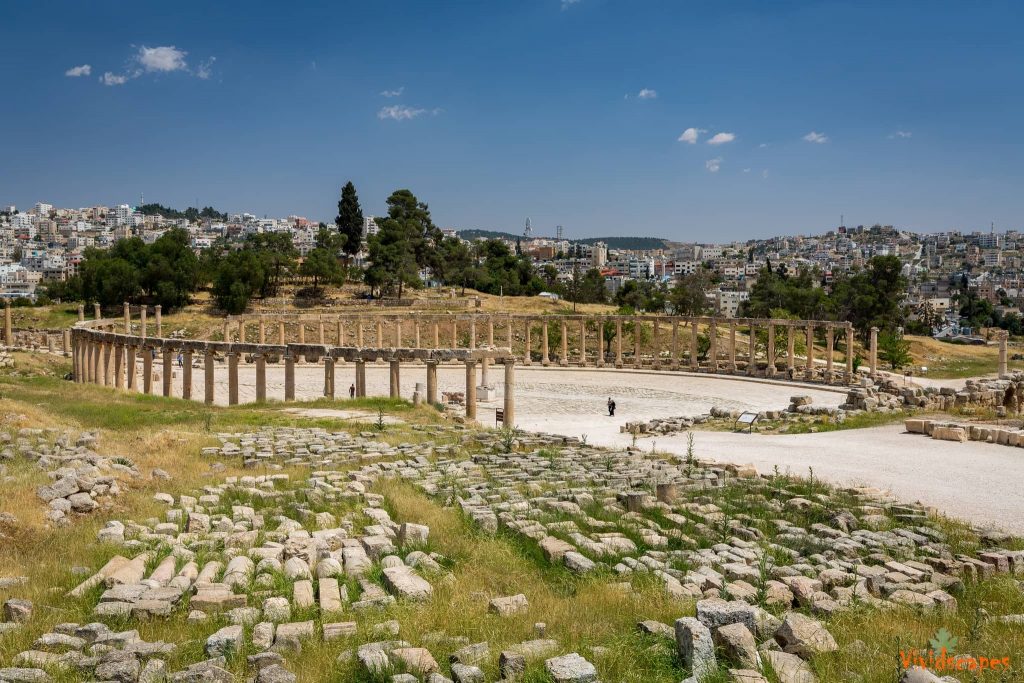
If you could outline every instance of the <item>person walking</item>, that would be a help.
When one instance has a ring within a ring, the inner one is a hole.
[[[616,407],[616,402],[609,397],[607,405],[608,409],[609,416],[614,416]]]
[[[354,383],[350,385],[349,392],[350,399],[353,399],[355,396],[355,392],[356,392]]]

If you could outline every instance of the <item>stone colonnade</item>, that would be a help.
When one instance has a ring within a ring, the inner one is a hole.
[[[837,340],[845,350],[853,347],[853,326],[848,322],[665,316],[565,315],[540,316],[463,313],[436,314],[418,312],[414,314],[256,315],[231,316],[224,320],[222,333],[224,341],[244,343],[252,339],[279,344],[312,342],[360,348],[368,343],[377,347],[466,349],[494,348],[495,340],[523,365],[635,368],[690,371],[843,384],[854,382],[853,353],[844,353],[842,366],[836,364],[835,351]],[[870,337],[871,372],[877,372],[877,333]],[[798,338],[802,356],[797,360]],[[482,384],[486,385],[486,362]]]
[[[193,361],[198,361],[204,375],[204,402],[211,405],[214,401],[216,363],[222,359],[228,369],[228,404],[239,404],[239,362],[255,365],[256,401],[267,401],[266,366],[268,362],[283,363],[285,371],[284,395],[280,399],[291,401],[295,399],[295,365],[301,362],[324,364],[324,397],[335,397],[337,366],[342,363],[353,366],[356,397],[366,397],[366,364],[387,361],[390,365],[392,397],[397,397],[402,363],[423,362],[426,369],[426,395],[417,397],[431,403],[438,403],[437,370],[440,363],[463,364],[466,369],[465,412],[468,419],[476,419],[477,368],[492,363],[504,363],[504,425],[514,425],[514,358],[502,349],[476,349],[362,348],[315,344],[265,344],[238,342],[211,342],[145,336],[144,332],[125,334],[120,329],[131,329],[131,320],[126,307],[126,320],[102,319],[80,323],[70,330],[74,377],[76,382],[89,383],[150,394],[159,392],[154,385],[155,365],[159,365],[162,379],[159,391],[163,396],[172,396],[174,368],[181,370],[181,398],[193,399]],[[141,357],[141,378],[138,362]]]

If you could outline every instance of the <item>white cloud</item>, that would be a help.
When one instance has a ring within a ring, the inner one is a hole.
[[[825,134],[816,132],[817,131],[812,131],[801,138],[808,142],[819,144],[827,143],[829,139]]]
[[[653,89],[644,88],[639,91],[637,97],[640,99],[657,99],[657,92]]]
[[[911,138],[913,133],[909,131],[897,131],[887,137],[890,139],[894,139],[898,138],[902,139]]]
[[[425,114],[436,116],[442,113],[443,109],[439,108],[428,109],[422,108],[414,108],[403,105],[394,105],[381,108],[377,114],[378,119],[385,120],[393,120],[400,121],[413,119]]]
[[[561,0],[561,8],[563,11],[567,9],[573,5],[578,4],[582,0]]]
[[[212,74],[212,67],[217,58],[211,57],[204,62],[200,63],[195,72],[196,77],[205,80],[210,78]],[[315,61],[312,66],[315,70]]]
[[[92,67],[88,64],[73,67],[64,72],[66,77],[78,77],[91,75]]]
[[[745,168],[741,171],[745,174],[749,173],[751,172],[751,168]]]
[[[692,127],[688,128],[678,137],[678,141],[690,144],[694,144],[697,142],[699,135],[707,131],[704,129],[699,129]]]
[[[100,82],[107,86],[113,86],[122,85],[126,83],[128,79],[128,76],[124,75],[115,74],[111,72],[105,72],[101,78],[100,76]]]
[[[706,169],[712,173],[717,173],[720,169],[722,161],[723,161],[721,157],[717,157],[719,158],[712,159],[705,162]]]
[[[761,143],[757,146],[760,148],[767,148],[769,145],[769,143]]]
[[[141,46],[136,57],[139,64],[148,72],[163,72],[184,71],[188,68],[185,59],[187,52],[178,49],[174,46],[167,46],[153,47]]]
[[[734,141],[736,137],[735,134],[726,132],[720,132],[708,140],[707,139],[707,144],[714,145],[719,145],[728,143]]]
[[[388,98],[398,97],[402,95],[404,91],[404,86],[399,87],[399,88],[391,90],[385,90],[380,93],[381,96]]]

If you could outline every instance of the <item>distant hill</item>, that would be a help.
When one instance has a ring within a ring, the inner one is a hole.
[[[569,241],[587,244],[593,244],[597,242],[604,242],[610,249],[644,250],[662,249],[668,247],[668,240],[651,237],[632,237],[623,236],[619,237],[599,237],[576,239],[570,239]],[[505,239],[514,240],[521,239],[522,235],[499,231],[476,229],[461,230],[456,233],[465,240],[485,239]]]
[[[468,230],[461,230],[457,231],[457,235],[463,239],[467,240],[486,239],[503,239],[516,240],[523,236],[506,232],[477,229],[470,229]]]
[[[586,244],[593,244],[597,242],[604,242],[610,249],[643,250],[647,250],[662,249],[667,247],[668,241],[662,238],[650,237],[635,237],[621,236],[619,237],[599,237],[578,239],[574,241]]]

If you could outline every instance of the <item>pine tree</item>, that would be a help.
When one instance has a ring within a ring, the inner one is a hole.
[[[343,186],[338,204],[338,215],[335,221],[339,232],[346,238],[342,248],[347,255],[354,256],[360,251],[364,222],[364,218],[353,183],[349,181]]]

